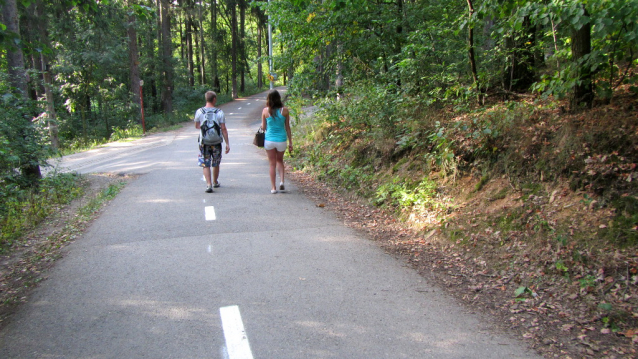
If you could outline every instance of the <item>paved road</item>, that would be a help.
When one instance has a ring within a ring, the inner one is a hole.
[[[364,358],[538,358],[521,343],[496,333],[478,317],[467,312],[439,290],[303,196],[293,182],[287,184],[287,193],[270,194],[267,161],[262,151],[251,145],[265,93],[221,106],[227,114],[231,151],[223,160],[220,179],[222,186],[212,194],[204,193],[205,183],[196,162],[196,131],[191,123],[174,132],[150,136],[139,141],[67,157],[60,166],[82,172],[136,173],[141,175],[123,189],[83,237],[77,240],[0,335],[0,358],[222,358],[239,359]]]

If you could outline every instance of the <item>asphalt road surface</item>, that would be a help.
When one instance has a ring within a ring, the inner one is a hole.
[[[221,105],[226,114],[232,152],[223,156],[219,188],[212,194],[204,193],[205,183],[197,161],[197,131],[190,122],[181,129],[66,157],[58,166],[66,170],[139,174],[109,205],[84,236],[69,246],[67,255],[60,260],[0,334],[0,358],[218,358],[243,359],[362,358],[540,358],[523,344],[494,330],[479,316],[469,313],[448,296],[356,232],[344,226],[331,212],[317,206],[299,192],[294,183],[286,182],[286,193],[271,194],[265,153],[252,145],[252,136],[259,125],[261,109],[265,106],[265,93]]]

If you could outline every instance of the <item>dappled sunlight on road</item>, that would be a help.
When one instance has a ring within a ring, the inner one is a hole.
[[[114,301],[113,305],[124,308],[128,308],[133,307],[145,314],[151,316],[165,318],[171,320],[196,320],[209,319],[217,321],[219,317],[216,310],[211,310],[208,308],[190,308],[186,305],[182,304],[145,299],[124,299],[122,300]]]

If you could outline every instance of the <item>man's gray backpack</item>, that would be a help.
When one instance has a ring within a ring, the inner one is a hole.
[[[204,115],[205,120],[201,123],[200,127],[201,131],[200,138],[200,144],[209,145],[216,145],[222,143],[223,139],[221,133],[221,129],[219,124],[217,121],[217,112],[220,110],[216,108],[211,109],[207,108],[201,108],[200,110]]]

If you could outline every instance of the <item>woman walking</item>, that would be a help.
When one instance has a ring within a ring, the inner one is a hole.
[[[271,193],[275,194],[280,190],[285,190],[284,177],[285,172],[283,159],[287,146],[290,153],[293,149],[290,125],[290,118],[288,109],[283,106],[279,92],[276,90],[271,90],[267,96],[267,106],[262,112],[262,128],[265,132],[265,136],[264,147],[267,153],[270,167],[269,171],[271,183]],[[276,174],[278,170],[280,181],[278,190],[276,185]]]

